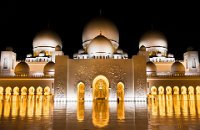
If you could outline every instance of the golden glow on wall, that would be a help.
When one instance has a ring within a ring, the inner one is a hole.
[[[117,85],[117,97],[118,99],[123,101],[124,99],[124,84],[121,82],[120,81]]]
[[[29,89],[29,95],[33,96],[35,91],[35,88],[31,86]]]
[[[92,121],[94,126],[102,128],[103,127],[107,126],[109,122],[109,104],[107,100],[94,100],[92,106]]]
[[[39,86],[39,88],[38,86],[36,90],[37,94],[38,95],[42,95],[43,90],[42,87]]]
[[[172,88],[169,86],[167,86],[166,89],[166,94],[172,94]]]
[[[179,94],[179,87],[178,86],[174,86],[173,90],[174,94]]]
[[[17,96],[18,94],[19,96],[19,87],[14,87],[13,90],[13,95]]]
[[[44,95],[50,95],[50,89],[47,85],[44,89]]]
[[[85,87],[84,83],[80,82],[79,84],[78,82],[77,89],[77,100],[79,101],[80,100],[84,100],[85,88]]]
[[[151,94],[153,95],[157,95],[157,88],[154,86],[152,86],[151,89]]]
[[[27,89],[24,85],[21,89],[21,95],[27,95]]]
[[[161,85],[158,89],[159,95],[163,95],[164,93],[164,87],[162,86]]]
[[[105,76],[101,75],[97,76],[93,81],[92,87],[93,89],[93,97],[94,101],[96,99],[103,99],[108,100],[109,96],[109,84],[108,80]]]

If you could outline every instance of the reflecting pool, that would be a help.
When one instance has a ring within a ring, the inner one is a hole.
[[[0,130],[92,130],[96,129],[111,130],[132,130],[136,129],[141,130],[166,130],[164,129],[174,130],[181,129],[185,130],[192,129],[190,130],[200,129],[200,100],[182,100],[174,96],[168,97],[164,95],[156,98],[160,100],[152,100],[147,102],[125,102],[121,101],[117,102],[108,102],[104,100],[97,100],[93,102],[85,102],[81,100],[78,102],[53,102],[51,96],[43,96],[39,97],[33,95],[24,97],[20,96],[12,96],[0,101]]]

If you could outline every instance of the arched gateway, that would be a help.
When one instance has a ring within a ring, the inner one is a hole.
[[[104,76],[102,75],[100,75],[96,77],[95,76],[95,80],[94,78],[92,85],[93,93],[93,100],[99,99],[108,100],[109,98],[109,83],[108,79]]]

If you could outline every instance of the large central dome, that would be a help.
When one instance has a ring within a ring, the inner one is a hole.
[[[89,22],[84,29],[82,37],[83,46],[86,50],[88,44],[90,44],[91,40],[98,36],[99,34],[100,36],[100,33],[106,37],[106,38],[110,40],[113,45],[115,49],[117,49],[119,45],[118,46],[119,39],[119,35],[117,27],[110,21],[109,20],[102,17],[98,17],[94,19]]]
[[[87,51],[88,54],[91,55],[96,55],[96,54],[98,55],[101,54],[99,55],[104,54],[102,55],[107,54],[112,54],[114,53],[114,49],[112,44],[109,39],[108,39],[104,36],[102,35],[98,35],[100,36],[95,37],[88,46]]]
[[[54,32],[50,30],[45,30],[43,31],[42,31],[36,35],[33,41],[33,48],[44,47],[50,47],[54,48],[59,45],[62,49],[62,42],[59,36]]]
[[[155,47],[162,47],[167,48],[167,41],[165,37],[161,32],[155,31],[149,31],[145,33],[141,38],[139,44],[139,49],[143,44],[146,48]]]

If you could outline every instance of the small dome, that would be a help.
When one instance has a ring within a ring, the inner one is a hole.
[[[32,54],[30,53],[29,54],[28,53],[26,57],[28,58],[31,58],[32,56]]]
[[[112,45],[112,44],[109,39],[108,39],[104,36],[102,35],[100,35],[96,37],[92,40],[87,49],[87,53],[90,54],[94,54],[98,53],[101,54],[99,53],[106,54],[112,54],[114,53],[114,49]]]
[[[167,46],[167,41],[165,36],[160,32],[156,31],[148,31],[150,32],[146,32],[141,38],[139,44],[139,49],[142,45],[145,46],[146,48],[153,47],[162,47],[167,48],[168,44]]]
[[[156,66],[153,62],[149,61],[146,63],[146,71],[147,75],[156,75],[157,70]]]
[[[55,72],[55,63],[51,61],[47,63],[44,67],[43,72],[45,76],[54,76]]]
[[[13,48],[11,46],[7,46],[5,50],[8,51],[13,51]]]
[[[60,45],[58,45],[55,47],[55,51],[62,51],[62,47],[61,49]]]
[[[173,63],[171,67],[171,73],[175,75],[177,74],[180,75],[184,75],[185,73],[185,69],[184,65],[180,62],[177,61]]]
[[[55,48],[58,44],[62,49],[62,42],[60,37],[54,32],[50,30],[46,30],[39,32],[35,37],[33,41],[33,48],[42,47],[51,47]]]
[[[174,58],[174,55],[170,53],[168,54],[168,58]]]
[[[146,47],[143,45],[142,45],[139,50],[142,51],[146,51]]]
[[[117,49],[116,53],[119,54],[123,54],[123,50],[121,49]]]
[[[28,76],[30,71],[29,65],[25,62],[21,62],[17,64],[14,71],[15,75],[26,76]]]
[[[118,46],[119,39],[119,35],[117,27],[109,20],[102,17],[98,17],[94,19],[89,22],[85,27],[83,31],[82,40],[84,49],[85,48],[87,47],[87,44],[89,44],[91,40],[98,36],[100,33],[110,40],[111,42],[115,48],[116,49],[117,49],[119,45]]]
[[[85,50],[81,49],[78,51],[78,54],[84,54],[85,52]]]

